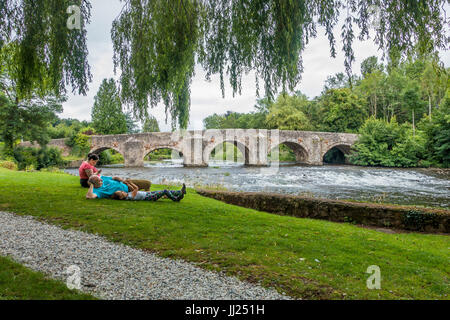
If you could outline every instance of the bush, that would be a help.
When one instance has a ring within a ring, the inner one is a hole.
[[[82,133],[74,133],[67,139],[66,140],[66,145],[72,148],[71,153],[71,155],[80,156],[84,156],[90,151],[91,141],[90,136]]]
[[[0,166],[1,168],[5,168],[11,170],[17,170],[18,168],[17,164],[15,162],[6,160],[2,160],[1,162],[0,160]]]
[[[35,169],[39,170],[43,168],[54,167],[58,167],[64,165],[64,161],[62,158],[61,152],[57,147],[42,148],[22,147],[18,147],[14,149],[14,156],[15,160],[18,164],[18,170],[24,170],[31,171]]]
[[[50,147],[48,148],[44,148],[38,149],[37,153],[37,157],[38,163],[37,170],[39,170],[43,168],[56,167],[63,166],[64,164],[64,160],[62,159],[61,150],[55,147]]]
[[[358,141],[353,148],[354,152],[348,157],[351,163],[359,165],[399,167],[415,167],[420,165],[429,166],[428,156],[426,147],[428,143],[427,135],[423,131],[417,130],[414,136],[410,124],[406,123],[402,125],[398,124],[394,117],[390,122],[380,119],[376,119],[372,117],[366,121],[360,130],[361,135]]]
[[[424,132],[428,141],[426,148],[428,162],[436,166],[450,167],[450,89],[440,106],[440,108],[435,111],[431,118],[426,116],[418,123],[418,128]]]
[[[30,166],[37,167],[36,148],[28,147],[18,147],[14,149],[13,154],[16,162],[17,162],[19,170],[23,170]]]

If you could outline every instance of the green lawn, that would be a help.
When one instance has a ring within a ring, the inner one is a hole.
[[[64,283],[47,278],[41,273],[33,271],[7,258],[0,256],[0,300],[15,300],[19,299],[30,300],[76,300],[90,300],[95,298],[92,296],[68,289]]]
[[[323,299],[449,299],[450,289],[450,241],[448,236],[416,233],[387,234],[346,224],[276,215],[239,207],[202,197],[190,189],[184,201],[176,203],[166,199],[155,202],[132,202],[112,200],[85,200],[86,189],[80,187],[77,177],[64,174],[41,172],[26,173],[0,169],[0,210],[36,216],[47,221],[64,227],[99,233],[112,240],[158,253],[162,256],[182,259],[196,263],[203,268],[224,271],[241,279],[259,283],[300,298]],[[366,288],[367,268],[371,265],[378,265],[381,269],[381,290],[370,290]],[[151,186],[154,191],[162,186]]]

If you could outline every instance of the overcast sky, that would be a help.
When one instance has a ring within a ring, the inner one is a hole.
[[[103,79],[112,77],[118,80],[120,75],[114,75],[112,56],[113,58],[113,51],[110,33],[112,22],[119,14],[123,4],[118,0],[93,0],[92,5],[92,12],[91,22],[88,28],[88,39],[89,61],[94,80],[90,84],[87,96],[69,94],[67,102],[63,104],[64,112],[59,116],[65,118],[76,118],[80,120],[90,120],[94,98]],[[225,77],[225,98],[222,98],[220,87],[219,76],[215,75],[211,77],[211,82],[205,81],[205,73],[201,66],[197,65],[195,69],[196,74],[192,81],[191,90],[191,101],[190,120],[188,129],[203,129],[202,120],[209,115],[216,113],[221,114],[229,110],[239,112],[252,112],[256,101],[255,76],[253,72],[242,78],[242,95],[232,96],[232,88],[228,85],[229,80]],[[339,36],[337,40],[337,50],[338,54],[336,58],[331,58],[328,40],[324,34],[324,29],[319,29],[317,38],[311,39],[303,54],[304,71],[301,82],[296,88],[311,98],[319,95],[328,76],[340,72],[344,72],[344,56],[341,51],[342,47]],[[354,48],[356,60],[353,65],[353,72],[359,74],[361,61],[370,56],[375,55],[381,58],[381,54],[372,40],[361,42],[355,39]],[[157,118],[161,131],[170,131],[170,118],[165,125],[164,105],[160,104],[157,108],[151,109],[150,113]],[[447,68],[450,64],[450,52],[441,53],[441,58]],[[340,28],[336,27],[335,32],[336,36],[340,35]],[[260,81],[260,92],[263,93],[263,83]]]

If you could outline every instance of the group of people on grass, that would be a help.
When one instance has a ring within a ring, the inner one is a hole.
[[[151,182],[147,180],[137,180],[123,179],[119,177],[100,176],[101,170],[99,170],[95,167],[99,159],[98,155],[89,153],[87,161],[83,161],[79,169],[80,182],[81,186],[89,189],[86,195],[86,199],[107,198],[119,200],[132,200],[155,201],[165,197],[177,202],[184,198],[186,191],[186,187],[184,183],[181,190],[168,190],[150,191]]]

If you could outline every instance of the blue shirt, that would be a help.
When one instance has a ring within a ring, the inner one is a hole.
[[[123,191],[128,193],[128,186],[125,184],[121,182],[112,179],[112,177],[105,176],[101,176],[101,178],[103,182],[102,186],[99,188],[93,188],[93,193],[97,195],[98,198],[109,198],[114,192],[119,191]]]

